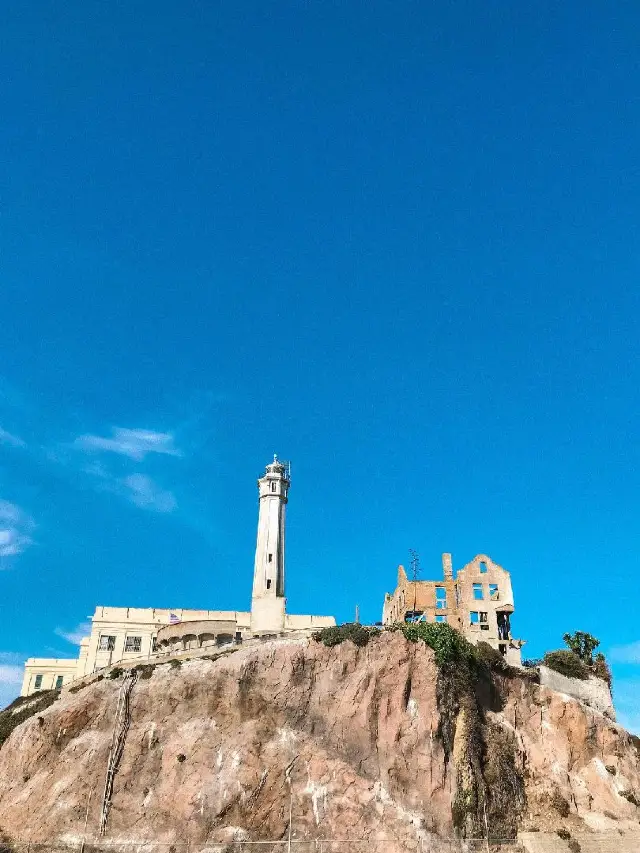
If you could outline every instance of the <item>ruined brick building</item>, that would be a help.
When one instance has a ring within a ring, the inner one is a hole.
[[[502,653],[510,665],[521,666],[521,648],[525,641],[512,637],[511,618],[515,608],[510,573],[485,555],[479,554],[454,575],[451,554],[446,553],[442,555],[443,579],[438,581],[409,580],[403,566],[399,566],[397,585],[394,592],[385,594],[382,622],[386,625],[402,622],[436,622],[447,623],[461,632],[472,642],[485,641]]]

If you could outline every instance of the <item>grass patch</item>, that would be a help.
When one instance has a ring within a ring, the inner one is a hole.
[[[570,678],[585,680],[589,677],[589,670],[585,664],[573,652],[566,650],[556,650],[558,651],[547,652],[544,657],[542,663],[550,669]]]
[[[377,628],[371,628],[355,623],[346,623],[339,626],[331,626],[315,632],[312,636],[315,641],[319,642],[328,647],[334,647],[346,641],[350,641],[359,647],[363,647],[367,645],[370,639],[380,635],[381,631]]]
[[[56,701],[59,696],[59,690],[48,690],[26,697],[21,697],[13,702],[0,713],[0,749],[15,728],[31,717],[42,712]]]

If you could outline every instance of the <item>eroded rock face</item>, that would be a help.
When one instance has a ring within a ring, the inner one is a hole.
[[[257,649],[241,649],[220,659],[185,661],[179,669],[159,665],[150,679],[139,679],[131,694],[131,724],[115,781],[106,837],[113,839],[150,839],[206,846],[234,838],[279,839],[287,837],[291,804],[293,839],[335,838],[384,843],[385,851],[417,850],[422,839],[437,853],[440,839],[452,836],[452,807],[455,797],[455,753],[447,765],[438,732],[440,718],[436,698],[437,667],[427,646],[407,642],[401,634],[384,634],[361,649],[348,642],[330,649],[312,641],[275,641]],[[487,722],[513,746],[513,760],[522,775],[527,803],[521,821],[555,827],[571,821],[596,825],[637,826],[640,810],[617,792],[640,791],[638,756],[626,732],[592,709],[517,677],[499,683],[502,709],[486,710]],[[87,835],[97,835],[119,683],[106,679],[73,694],[67,692],[50,708],[16,729],[0,752],[0,825],[11,837],[41,841],[82,836],[88,806]],[[559,798],[568,803],[570,816],[564,820],[558,811]]]

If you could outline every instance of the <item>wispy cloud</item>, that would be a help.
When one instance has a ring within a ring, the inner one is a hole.
[[[15,435],[0,427],[0,444],[5,444],[12,447],[19,448],[24,448],[27,446],[25,441],[19,437]]]
[[[112,437],[105,437],[89,434],[78,436],[73,445],[86,452],[112,452],[139,461],[144,459],[147,454],[153,453],[174,456],[181,456],[180,450],[175,447],[173,434],[141,429],[112,428]]]
[[[608,656],[612,662],[630,664],[640,664],[640,640],[624,645],[611,647]]]
[[[3,708],[19,694],[23,676],[23,666],[17,662],[25,659],[22,656],[17,654],[0,652],[0,709]]]
[[[54,633],[68,642],[75,645],[79,645],[82,639],[91,633],[91,622],[84,622],[77,625],[75,628],[68,631],[59,627],[55,628]]]
[[[34,527],[33,520],[22,510],[17,505],[0,499],[0,558],[6,558],[16,556],[22,553],[32,542],[30,534]]]
[[[165,513],[173,511],[177,505],[176,499],[172,492],[163,489],[149,476],[139,473],[134,473],[120,481],[124,489],[125,496],[133,503],[139,507],[158,512]]]

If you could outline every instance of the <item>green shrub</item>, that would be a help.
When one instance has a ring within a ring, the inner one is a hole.
[[[16,727],[34,715],[39,714],[59,698],[59,690],[47,690],[25,697],[19,697],[0,713],[0,748]]]
[[[462,662],[469,664],[475,664],[479,661],[475,647],[464,638],[462,634],[446,623],[420,623],[399,623],[388,628],[391,631],[400,631],[409,641],[414,642],[422,641],[434,651],[436,663],[441,666],[447,663]]]
[[[564,828],[559,828],[561,829],[556,830],[556,834],[562,839],[568,842],[571,838],[571,834],[568,830]]]
[[[176,669],[181,667],[182,663],[180,660],[174,659],[172,659],[168,662],[171,668]]]
[[[113,680],[118,679],[123,673],[123,669],[120,667],[114,667],[110,672],[109,674],[109,678]]]
[[[146,680],[151,678],[153,674],[155,668],[155,664],[139,664],[134,668],[134,672],[138,674],[141,679]]]
[[[332,647],[340,644],[345,641],[349,640],[357,646],[362,647],[366,646],[371,638],[379,636],[381,632],[378,628],[370,628],[357,623],[346,623],[339,626],[331,626],[315,632],[312,636],[315,641],[323,643],[326,647]]]
[[[506,675],[511,675],[515,674],[514,668],[509,665],[504,657],[501,653],[488,643],[484,641],[479,641],[475,647],[477,658],[491,670]]]
[[[556,650],[558,651],[547,652],[544,657],[542,663],[550,669],[568,677],[584,680],[588,678],[589,674],[589,670],[585,665],[573,652],[565,650]]]
[[[611,690],[612,684],[612,674],[605,657],[603,653],[598,653],[595,658],[594,663],[592,668],[595,675],[605,681]]]

